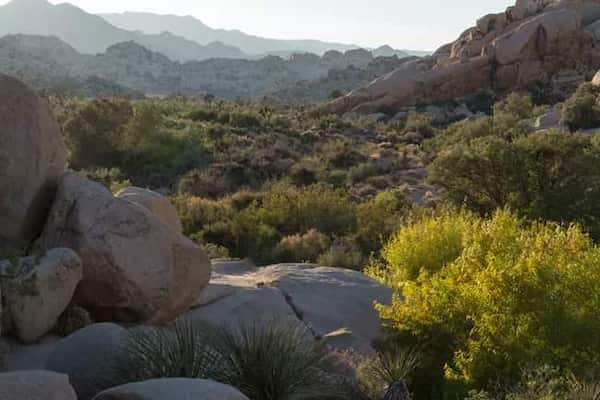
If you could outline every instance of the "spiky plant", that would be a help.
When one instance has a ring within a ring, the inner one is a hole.
[[[281,322],[272,321],[241,325],[236,329],[222,329],[219,335],[218,347],[223,359],[220,380],[237,388],[253,400],[283,400],[328,399],[341,398],[343,393],[327,370],[326,354],[321,346],[310,337],[304,327],[285,324]]]
[[[175,377],[192,378],[214,378],[217,370],[220,370],[219,364],[222,358],[212,345],[214,332],[210,327],[204,325],[198,326],[186,320],[180,320],[171,326],[165,327],[141,327],[132,329],[119,352],[118,375],[124,382],[136,382],[145,380]]]
[[[410,375],[420,365],[420,353],[415,349],[410,347],[406,347],[394,342],[385,342],[379,344],[376,349],[377,353],[376,356],[369,359],[360,366],[358,373],[363,386],[363,390],[368,397],[375,398],[380,398],[382,390],[386,393],[384,399],[389,400],[402,400],[410,398],[407,385]]]

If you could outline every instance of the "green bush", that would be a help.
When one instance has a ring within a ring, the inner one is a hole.
[[[600,126],[600,106],[598,103],[598,97],[600,94],[600,89],[590,83],[583,83],[571,97],[564,102],[562,113],[564,122],[568,126],[571,131],[576,131],[582,129],[588,129]]]
[[[596,167],[600,162],[600,148],[593,137],[561,132],[548,132],[521,137],[512,142],[492,136],[476,139],[467,144],[459,144],[442,151],[429,167],[429,181],[444,190],[444,196],[458,206],[464,204],[469,208],[482,214],[491,213],[496,209],[507,206],[524,216],[568,223],[577,222],[581,224],[596,237],[600,231],[598,216],[600,212],[600,170]]]
[[[446,378],[476,389],[485,389],[491,382],[515,383],[523,365],[555,365],[562,369],[583,373],[600,362],[600,344],[591,333],[600,330],[600,318],[597,311],[600,299],[592,293],[600,293],[600,250],[576,225],[567,228],[548,223],[527,224],[508,211],[498,211],[490,219],[482,219],[465,212],[425,216],[408,224],[386,248],[384,264],[370,270],[371,274],[399,292],[391,306],[378,306],[383,319],[390,322],[390,327],[405,335],[423,338],[450,337],[447,341],[432,340],[428,346],[443,346],[439,354],[451,354],[450,358],[429,367],[445,371]]]
[[[279,262],[308,262],[313,263],[317,261],[318,257],[330,247],[331,242],[329,237],[313,229],[302,235],[298,234],[288,236],[282,239],[274,250],[274,257]]]

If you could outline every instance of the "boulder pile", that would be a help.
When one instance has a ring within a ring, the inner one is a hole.
[[[543,85],[557,98],[569,93],[580,83],[591,78],[600,65],[600,0],[517,0],[515,5],[500,13],[487,15],[479,19],[474,26],[463,32],[457,40],[441,47],[431,56],[403,64],[394,71],[347,95],[330,103],[332,110],[339,113],[356,112],[367,114],[383,110],[387,112],[422,103],[432,103],[460,98],[484,89],[491,90],[498,94],[527,89],[535,85]]]
[[[211,272],[210,261],[200,247],[183,236],[181,225],[175,209],[164,196],[148,190],[137,188],[125,188],[116,197],[102,185],[66,170],[66,150],[59,127],[46,103],[24,84],[14,79],[0,75],[0,198],[0,310],[1,317],[0,332],[11,335],[24,343],[35,342],[54,329],[63,313],[72,305],[85,308],[95,320],[154,324],[172,321],[192,306],[209,281]],[[19,257],[22,249],[26,250],[27,256]]]

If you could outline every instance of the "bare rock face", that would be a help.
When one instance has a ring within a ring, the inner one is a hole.
[[[56,324],[59,317],[65,310],[71,301],[76,288],[82,277],[82,266],[80,258],[71,249],[52,249],[41,258],[29,257],[19,260],[18,265],[14,266],[15,276],[11,279],[4,279],[2,284],[6,306],[6,312],[12,322],[13,328],[18,339],[26,343],[35,342],[51,330]]]
[[[192,321],[207,323],[217,326],[256,322],[257,320],[284,320],[304,326],[307,332],[315,338],[324,340],[331,348],[339,350],[350,350],[365,354],[373,353],[371,343],[378,336],[381,323],[378,313],[373,306],[374,302],[389,304],[392,297],[392,290],[383,286],[366,276],[356,271],[324,267],[307,264],[280,264],[240,273],[215,274],[205,293],[199,298],[195,308],[187,316]]]
[[[600,0],[517,0],[516,5],[501,13],[487,15],[479,19],[474,27],[468,29],[454,42],[441,47],[433,56],[402,65],[394,71],[351,93],[330,103],[332,111],[340,113],[353,112],[370,113],[382,110],[395,110],[420,103],[430,103],[463,97],[480,90],[490,90],[502,94],[517,90],[525,90],[532,85],[541,83],[550,88],[553,96],[560,97],[567,95],[583,80],[590,79],[600,65]]]
[[[6,245],[35,239],[41,232],[59,180],[66,167],[66,152],[59,127],[46,104],[31,90],[20,81],[0,74],[0,236],[0,247]]]
[[[93,400],[166,400],[175,399],[214,400],[247,400],[249,399],[233,387],[212,381],[201,379],[169,378],[164,379],[158,379],[124,385],[104,391],[96,396]]]
[[[97,320],[158,323],[173,320],[195,302],[203,288],[208,284],[211,272],[210,262],[201,248],[164,223],[144,206],[114,196],[101,185],[75,174],[65,174],[59,188],[41,242],[43,248],[66,247],[76,250],[83,262],[83,277],[75,296],[76,300],[92,313]]]
[[[153,191],[136,187],[130,187],[123,189],[116,194],[116,197],[137,204],[144,207],[165,224],[169,226],[177,232],[181,233],[183,229],[176,209],[170,201],[165,197]]]
[[[22,371],[16,372],[0,374],[0,400],[77,400],[76,394],[70,384],[67,376],[47,371]]]

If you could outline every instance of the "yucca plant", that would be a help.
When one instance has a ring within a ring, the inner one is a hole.
[[[218,350],[223,357],[222,368],[219,380],[237,388],[252,400],[278,400],[331,399],[342,398],[343,390],[336,384],[337,380],[327,370],[327,355],[319,344],[315,342],[304,327],[286,324],[281,322],[272,321],[241,325],[236,329],[223,328],[219,333]]]
[[[403,346],[394,342],[385,342],[378,345],[376,350],[378,354],[365,362],[359,369],[360,380],[362,380],[363,390],[369,397],[376,398],[381,398],[379,393],[385,391],[384,400],[409,400],[411,397],[407,385],[410,375],[420,365],[420,354],[415,348]]]
[[[180,320],[171,326],[163,327],[141,327],[130,330],[129,335],[119,353],[118,376],[125,382],[135,382],[153,379],[177,377],[190,378],[214,378],[222,358],[212,344],[214,340],[214,330],[206,325],[194,325],[186,320]]]

